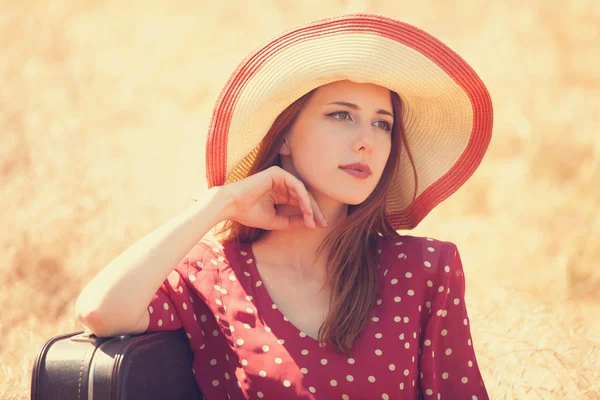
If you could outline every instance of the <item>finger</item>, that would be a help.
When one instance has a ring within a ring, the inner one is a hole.
[[[303,198],[301,188],[302,182],[292,182],[293,186],[286,185],[285,189],[286,193],[275,193],[275,204],[286,204],[301,210],[302,214],[298,216],[302,222],[302,226],[306,226],[310,228],[312,223],[313,217],[312,208],[306,206],[306,199]],[[283,229],[289,228],[286,224]]]
[[[269,229],[275,230],[292,229],[304,227],[306,223],[304,218],[304,214],[302,215],[291,215],[293,216],[276,215],[273,224]]]
[[[301,199],[299,207],[300,206],[304,214],[297,216],[304,220],[304,225],[309,228],[314,229],[316,228],[316,223],[314,218],[314,214],[310,200],[308,197],[307,193],[305,194],[306,199]],[[306,205],[307,200],[309,205]]]
[[[327,222],[324,215],[315,198],[309,193],[309,195],[314,216],[314,221],[319,224],[323,228],[327,226]]]
[[[288,173],[286,175],[286,183],[290,191],[295,191],[296,195],[300,202],[300,207],[304,214],[304,219],[306,226],[312,229],[316,229],[316,225],[313,218],[314,212],[313,214],[312,206],[308,192],[305,187],[303,183],[298,179],[292,175]],[[287,180],[288,176],[290,179],[290,181]]]
[[[307,208],[303,205],[307,202],[302,197],[301,191],[298,188],[298,184],[303,184],[287,171],[283,171],[281,176],[279,176],[274,180],[275,184],[273,188],[273,195],[275,204],[287,204],[299,208],[305,213]]]
[[[298,179],[296,179],[296,192],[299,197],[299,202],[300,200],[302,210],[308,215],[312,218],[313,214],[312,203],[311,203],[309,194],[304,184]]]
[[[304,210],[302,206],[302,201],[297,195],[295,190],[293,190],[287,189],[287,194],[278,196],[277,200],[277,204],[287,204],[291,206],[299,209],[303,212],[305,211]]]
[[[320,208],[318,204],[310,192],[306,188],[299,180],[299,184],[309,203],[310,211],[306,216],[306,219],[309,219],[311,221],[306,225],[314,229],[318,223],[319,227],[326,228],[327,224],[324,214]]]

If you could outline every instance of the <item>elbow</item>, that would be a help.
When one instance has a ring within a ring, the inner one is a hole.
[[[107,329],[106,319],[101,315],[97,309],[91,309],[80,306],[79,300],[75,312],[77,321],[88,331],[98,337],[108,337],[115,336],[114,333]]]
[[[77,320],[81,322],[87,321],[91,319],[96,317],[98,308],[96,304],[93,304],[92,297],[86,294],[85,290],[80,293],[80,294],[76,301],[75,306],[75,312]]]
[[[90,328],[93,323],[98,320],[98,313],[97,309],[90,307],[86,302],[82,296],[79,296],[76,302],[75,307],[75,311],[76,319],[87,328]]]
[[[133,331],[128,327],[123,328],[122,324],[117,324],[97,309],[87,310],[86,309],[80,310],[76,310],[76,316],[79,323],[84,326],[86,330],[98,337],[113,337],[130,334]]]
[[[98,308],[93,306],[83,292],[78,298],[75,305],[75,313],[77,321],[86,328],[86,330],[92,333],[98,337],[103,337],[112,336],[106,330],[106,319],[101,314]]]
[[[99,329],[98,318],[96,312],[89,312],[83,313],[77,312],[77,321],[89,332],[93,334],[98,337],[107,337],[106,333]]]
[[[126,330],[115,330],[109,323],[108,325],[105,319],[95,311],[93,311],[86,314],[82,314],[77,316],[79,323],[84,326],[87,331],[93,334],[97,337],[113,337],[121,335],[127,334]]]
[[[90,319],[96,315],[97,313],[96,311],[86,308],[83,307],[81,302],[80,299],[78,299],[75,306],[75,313],[76,317],[79,322],[83,322]]]

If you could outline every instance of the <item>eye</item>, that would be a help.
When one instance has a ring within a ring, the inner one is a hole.
[[[349,116],[350,114],[348,112],[344,111],[339,111],[341,112],[336,112],[328,114],[326,115],[333,117],[335,115],[345,115]],[[343,118],[340,120],[345,120],[348,118]],[[338,119],[340,118],[335,118],[335,117],[333,118]]]
[[[336,112],[328,114],[326,115],[339,120],[351,120],[351,118],[338,118],[333,116],[338,115],[344,115],[350,117],[350,114],[346,111],[338,111],[340,112]],[[376,121],[376,123],[382,123],[382,125],[380,125],[380,128],[389,133],[392,129],[391,125],[386,121],[380,120],[381,121]]]
[[[386,121],[377,121],[377,123],[382,123],[382,129],[383,129],[388,132],[391,131],[392,128],[390,124]]]

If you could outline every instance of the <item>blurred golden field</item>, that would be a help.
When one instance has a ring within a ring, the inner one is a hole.
[[[440,39],[469,61],[489,88],[495,108],[494,137],[482,165],[468,183],[435,210],[411,233],[456,242],[462,255],[467,283],[467,298],[475,350],[488,391],[493,399],[600,399],[600,112],[600,1],[467,0],[418,2],[373,0],[305,1],[128,1],[59,0],[55,2],[0,0],[0,202],[1,240],[0,399],[28,399],[33,359],[44,342],[54,335],[84,329],[76,320],[74,307],[77,296],[90,279],[133,242],[189,206],[191,195],[206,186],[204,170],[205,135],[215,100],[230,73],[245,55],[284,29],[312,19],[349,12],[377,12],[417,25]]]

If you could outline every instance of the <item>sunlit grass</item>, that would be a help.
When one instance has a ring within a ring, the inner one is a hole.
[[[85,283],[129,245],[191,203],[190,196],[204,186],[204,136],[217,95],[234,67],[247,53],[283,29],[314,18],[346,12],[367,11],[383,13],[412,23],[439,37],[471,63],[490,89],[496,114],[494,137],[483,165],[461,190],[430,214],[413,233],[456,242],[461,253],[467,279],[467,297],[475,349],[486,385],[493,399],[600,399],[600,326],[593,316],[600,312],[600,212],[600,53],[600,2],[544,2],[536,5],[514,0],[499,2],[462,1],[432,4],[366,1],[289,3],[281,1],[233,2],[125,2],[62,1],[47,3],[0,1],[0,205],[3,252],[0,331],[0,399],[28,399],[32,364],[38,349],[52,336],[82,329],[75,319],[74,303]]]

